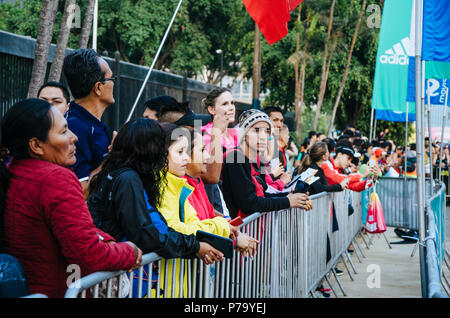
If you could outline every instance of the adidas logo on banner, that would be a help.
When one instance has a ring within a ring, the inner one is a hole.
[[[409,61],[408,56],[412,55],[409,37],[405,37],[407,38],[402,39],[400,43],[393,44],[393,48],[386,50],[384,54],[380,56],[380,62],[383,64],[391,64],[408,65]]]

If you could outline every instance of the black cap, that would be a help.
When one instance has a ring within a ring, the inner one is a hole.
[[[355,156],[355,154],[354,150],[348,147],[344,147],[340,146],[341,147],[337,147],[336,152],[337,153],[343,153],[348,155],[352,158],[358,158],[360,156],[359,154]]]
[[[201,125],[203,126],[207,124],[212,121],[212,119],[211,115],[205,114],[198,114],[194,113],[191,109],[186,114],[174,123],[175,124],[181,126],[187,126],[194,127],[195,121],[201,121]]]

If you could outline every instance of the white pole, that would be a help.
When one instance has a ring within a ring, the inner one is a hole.
[[[439,160],[439,178],[438,176],[439,181],[441,181],[441,177],[442,159],[442,152],[444,137],[445,127],[447,114],[447,110],[448,96],[449,89],[447,86],[446,90],[445,105],[444,103],[443,116],[441,134],[440,151]]]
[[[134,103],[132,108],[126,121],[126,122],[130,121],[138,102],[144,90],[148,80],[150,76],[162,48],[164,44],[168,34],[171,28],[183,0],[180,0],[176,9],[174,13],[167,29],[162,40],[148,72]]]
[[[94,7],[93,22],[93,34],[92,43],[92,47],[96,52],[97,50],[97,38],[98,20],[98,0],[96,0],[95,3]]]
[[[409,111],[409,102],[406,102],[406,113],[405,130],[405,149],[404,147],[405,154],[404,171],[404,176],[406,179],[407,166],[406,153],[408,138],[408,129]]]
[[[372,108],[371,111],[370,126],[369,138],[369,142],[373,141],[372,140],[373,123],[374,113],[374,108]]]
[[[423,1],[419,0],[415,0],[415,17],[416,21],[415,26],[415,87],[416,93],[415,97],[416,117],[416,136],[417,172],[417,186],[419,230],[419,244],[421,283],[422,297],[426,298],[428,293],[427,292],[426,269],[424,245],[425,239],[425,185],[424,162],[424,138],[423,134],[424,130],[422,87],[421,60],[422,40],[422,33],[423,13],[422,9]]]
[[[426,80],[427,90],[427,101],[428,125],[429,145],[429,154],[430,152],[429,159],[430,179],[430,187],[431,189],[430,194],[432,197],[433,193],[434,182],[433,177],[433,155],[432,150],[431,121],[431,113],[430,88],[429,83],[430,83],[429,79]],[[422,62],[425,64],[425,61]]]

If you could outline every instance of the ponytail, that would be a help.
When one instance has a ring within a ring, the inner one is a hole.
[[[300,164],[298,171],[298,174],[300,174],[307,170],[308,167],[313,163],[310,155],[308,151],[303,157]]]

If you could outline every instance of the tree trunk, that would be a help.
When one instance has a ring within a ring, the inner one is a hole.
[[[299,106],[299,112],[298,117],[300,124],[299,130],[298,132],[298,136],[301,136],[303,124],[302,126],[302,120],[304,104],[304,91],[305,83],[306,67],[307,59],[306,48],[306,44],[304,53],[302,57],[302,60],[300,72],[299,91],[299,101],[300,99]]]
[[[86,7],[86,10],[83,22],[83,24],[80,36],[79,44],[79,48],[87,48],[88,43],[89,41],[90,33],[92,25],[93,17],[94,12],[95,0],[89,0]]]
[[[300,88],[299,67],[300,63],[298,57],[300,49],[300,32],[297,32],[296,45],[296,53],[297,57],[296,62],[294,66],[295,78],[295,103],[294,107],[295,111],[295,128],[297,139],[300,139],[302,130],[302,125],[300,97]],[[299,14],[297,20],[299,24],[301,20],[301,15],[302,3],[299,6]]]
[[[261,33],[256,23],[255,24],[254,49],[253,70],[253,85],[252,89],[253,107],[259,106],[260,86],[261,63],[261,55],[260,51],[261,47],[260,35]],[[258,105],[256,105],[256,101],[258,101]]]
[[[35,53],[32,71],[32,75],[27,96],[27,98],[36,98],[39,89],[44,83],[47,69],[48,57],[52,38],[54,22],[58,6],[58,0],[43,0],[40,14],[39,27],[35,47]]]
[[[333,109],[331,118],[329,124],[328,131],[327,135],[330,136],[336,114],[337,109],[339,105],[340,99],[344,89],[346,80],[348,75],[351,59],[353,51],[359,31],[360,26],[362,18],[364,14],[367,0],[364,0],[363,3],[359,16],[359,17],[354,33],[349,53],[346,64],[346,66],[343,78],[336,99]]]
[[[65,55],[65,52],[70,33],[72,23],[74,16],[73,12],[76,0],[66,0],[65,5],[64,12],[61,23],[61,26],[56,47],[53,58],[48,79],[48,81],[55,81],[59,82],[60,80],[63,63]]]
[[[316,108],[316,112],[313,126],[313,130],[316,130],[320,113],[321,107],[323,103],[324,96],[325,94],[327,81],[328,77],[327,68],[326,68],[328,60],[328,51],[329,41],[330,41],[333,22],[334,10],[336,0],[333,0],[331,5],[328,25],[328,29],[323,55],[321,80],[317,104]]]

